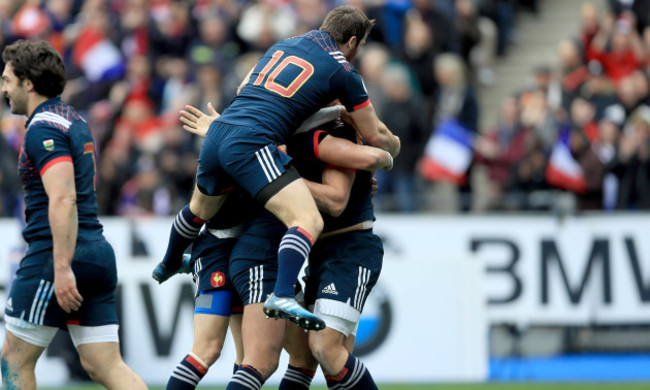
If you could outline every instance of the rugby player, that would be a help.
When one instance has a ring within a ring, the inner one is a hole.
[[[368,295],[378,280],[383,260],[383,245],[381,239],[372,232],[374,217],[370,172],[362,171],[337,171],[323,172],[313,154],[305,153],[302,157],[296,156],[297,169],[307,181],[315,199],[322,199],[328,188],[318,183],[333,179],[327,175],[338,175],[339,185],[350,197],[327,207],[320,205],[325,223],[324,230],[310,253],[306,274],[304,298],[306,306],[326,322],[326,328],[319,332],[311,332],[307,335],[293,326],[288,328],[286,348],[290,355],[290,362],[279,390],[308,389],[317,367],[320,363],[329,388],[345,390],[378,389],[366,367],[352,354],[359,318]],[[315,131],[313,136],[306,138],[307,144],[299,150],[318,150],[320,140],[329,137],[321,131]],[[356,134],[353,128],[340,126],[332,131],[332,135],[356,141]]]
[[[1,55],[4,62],[2,93],[9,101],[12,113],[27,116],[26,131],[19,159],[19,174],[24,185],[26,226],[22,233],[29,246],[11,288],[5,310],[6,333],[0,364],[5,387],[11,389],[36,389],[34,370],[37,360],[60,328],[67,330],[80,356],[82,365],[92,379],[110,389],[147,389],[142,379],[124,363],[120,353],[115,295],[117,275],[114,251],[102,235],[102,225],[98,222],[95,188],[96,179],[95,148],[89,127],[70,105],[63,103],[59,97],[66,83],[62,57],[46,42],[24,41],[20,40],[6,47]]]
[[[262,307],[263,298],[273,291],[277,271],[276,252],[284,233],[283,225],[269,212],[264,212],[246,223],[232,250],[230,268],[232,281],[244,304],[244,313],[242,334],[244,341],[244,361],[241,368],[234,376],[229,385],[228,389],[258,389],[276,369],[281,351],[286,327],[285,323],[267,323]],[[294,154],[305,160],[304,164],[298,164],[321,172],[323,179],[319,178],[316,202],[327,211],[335,214],[342,212],[348,198],[349,188],[340,185],[336,175],[330,175],[328,171],[342,171],[332,165],[349,167],[343,170],[343,183],[348,181],[350,169],[368,169],[391,168],[393,158],[387,153],[375,148],[358,145],[342,138],[328,137],[324,131],[315,133],[311,132],[292,137],[287,148],[290,154]],[[201,130],[202,126],[208,127],[204,113],[192,107],[188,107],[183,120],[186,129],[203,136],[206,130]],[[364,369],[356,372],[369,377]]]
[[[200,153],[196,187],[189,205],[179,213],[172,228],[169,248],[162,262],[173,271],[179,267],[182,252],[198,233],[205,220],[211,218],[225,201],[225,194],[237,184],[290,228],[284,233],[277,257],[278,273],[273,293],[266,298],[264,309],[268,315],[288,319],[297,323],[303,328],[318,330],[324,328],[324,322],[300,306],[294,298],[294,288],[298,274],[312,247],[314,240],[322,230],[323,222],[309,189],[296,171],[288,166],[289,157],[277,150],[277,145],[286,144],[290,133],[311,114],[335,99],[339,99],[346,108],[356,128],[369,144],[386,150],[394,157],[399,153],[400,141],[378,120],[358,73],[349,63],[356,55],[373,24],[363,13],[353,7],[341,6],[329,12],[320,29],[278,43],[271,47],[245,79],[240,93],[223,113],[210,127]]]

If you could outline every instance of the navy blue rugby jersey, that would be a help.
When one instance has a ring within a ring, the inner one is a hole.
[[[324,31],[315,30],[280,42],[272,46],[258,62],[248,82],[239,94],[217,120],[230,124],[247,126],[257,133],[264,134],[271,140],[279,144],[287,142],[287,137],[307,118],[319,109],[338,98],[349,112],[362,108],[370,104],[365,87],[358,72],[347,61],[332,37]]]
[[[236,188],[231,191],[216,215],[206,222],[206,228],[219,230],[224,229],[230,229],[249,221],[252,218],[264,211],[264,208],[255,201],[244,191],[238,188]]]
[[[52,237],[48,217],[49,204],[47,195],[41,178],[49,168],[60,162],[67,161],[72,162],[74,166],[78,216],[78,242],[93,241],[102,237],[102,225],[99,223],[95,189],[96,181],[96,161],[93,137],[87,124],[70,105],[64,103],[58,98],[52,98],[39,105],[34,111],[26,124],[26,132],[20,153],[18,171],[24,187],[25,197],[25,212],[26,226],[23,231],[23,237],[29,244],[38,241],[40,248],[52,247]]]
[[[320,183],[322,182],[322,174],[327,165],[318,159],[318,147],[321,141],[328,135],[344,138],[357,143],[356,132],[352,127],[342,124],[327,130],[315,129],[305,133],[295,135],[287,145],[288,153],[294,157],[294,164],[302,177],[308,180]],[[323,233],[328,232],[351,226],[361,222],[375,219],[371,190],[371,181],[372,173],[368,171],[357,170],[355,176],[348,203],[342,214],[338,217],[334,217],[322,212],[324,223]]]

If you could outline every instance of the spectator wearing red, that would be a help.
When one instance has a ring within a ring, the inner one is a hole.
[[[591,45],[588,50],[588,58],[596,59],[601,62],[607,75],[616,83],[620,82],[624,78],[630,75],[644,65],[647,53],[643,45],[643,43],[635,27],[635,18],[632,13],[626,12],[617,19],[613,19],[612,14],[608,17],[601,30],[593,40]]]

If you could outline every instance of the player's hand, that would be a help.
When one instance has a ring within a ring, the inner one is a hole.
[[[79,310],[80,307],[83,301],[82,297],[77,289],[75,275],[70,267],[66,267],[59,269],[55,269],[54,280],[54,290],[58,304],[67,313]]]
[[[388,154],[389,158],[389,160],[387,164],[382,167],[382,170],[387,171],[388,171],[392,170],[394,162],[392,155],[389,154],[391,153],[385,152]]]
[[[207,106],[208,110],[208,114],[203,113],[202,111],[190,105],[186,105],[184,110],[180,110],[180,120],[184,123],[183,128],[189,132],[205,138],[210,125],[215,119],[219,118],[220,114],[214,109],[210,102]]]
[[[341,106],[341,110],[340,117],[341,121],[342,121],[347,124],[353,126],[355,125],[354,121],[344,106]]]

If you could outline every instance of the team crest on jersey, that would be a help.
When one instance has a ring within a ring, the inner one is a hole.
[[[43,145],[46,151],[53,151],[55,147],[53,139],[43,140]]]
[[[225,285],[225,275],[221,272],[213,272],[211,276],[210,282],[212,287],[216,288]]]

